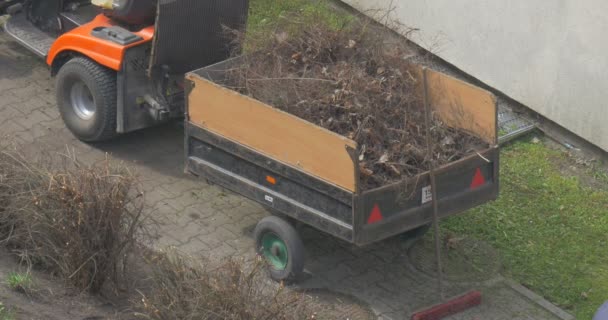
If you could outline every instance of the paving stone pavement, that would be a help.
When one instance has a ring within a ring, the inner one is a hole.
[[[252,231],[258,221],[268,214],[263,207],[238,195],[185,174],[183,170],[183,130],[181,124],[173,123],[126,135],[108,143],[88,145],[75,140],[62,123],[55,104],[54,83],[45,64],[0,33],[0,146],[15,141],[23,152],[39,154],[43,151],[58,152],[75,152],[82,161],[89,163],[103,160],[106,156],[129,163],[141,178],[148,209],[162,226],[162,232],[155,246],[174,246],[186,253],[218,259],[234,256],[249,257],[253,256]],[[353,295],[369,304],[384,319],[406,319],[415,310],[438,302],[435,280],[414,269],[398,240],[391,240],[359,249],[308,227],[300,227],[306,247],[308,260],[306,267],[308,275],[297,288],[325,288]],[[458,283],[450,284],[447,289],[448,295],[455,295],[471,288],[480,289],[484,294],[484,301],[480,307],[469,310],[449,319],[561,319],[552,312],[535,302],[536,296],[529,296],[498,276],[488,282],[474,284]]]

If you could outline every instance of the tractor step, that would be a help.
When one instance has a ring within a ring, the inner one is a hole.
[[[47,34],[39,29],[33,24],[27,20],[25,14],[21,13],[11,17],[5,22],[4,28],[8,35],[9,35],[28,49],[41,57],[46,58],[47,55],[51,47],[55,40],[55,38]]]

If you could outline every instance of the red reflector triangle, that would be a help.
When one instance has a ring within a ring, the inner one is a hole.
[[[372,224],[382,220],[383,218],[379,206],[376,204],[375,204],[371,213],[368,219],[367,224]]]
[[[480,169],[481,168],[477,168],[475,175],[471,183],[470,188],[473,189],[477,188],[485,184],[485,178],[482,173]]]

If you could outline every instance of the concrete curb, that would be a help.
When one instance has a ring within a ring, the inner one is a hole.
[[[576,318],[572,315],[568,313],[560,308],[556,306],[539,295],[510,279],[503,278],[504,283],[511,287],[511,288],[530,300],[548,311],[559,318],[563,320],[575,320]]]
[[[490,287],[499,283],[503,283],[530,301],[539,306],[548,312],[562,320],[576,320],[575,317],[547,300],[538,294],[528,289],[516,282],[501,275],[497,275],[489,280],[478,282],[476,283],[486,287]],[[418,270],[408,261],[408,267],[410,271],[422,277],[426,278],[430,281],[436,281],[436,279]],[[457,285],[459,282],[444,281],[449,285]],[[474,284],[477,282],[463,282],[461,284],[465,283]]]

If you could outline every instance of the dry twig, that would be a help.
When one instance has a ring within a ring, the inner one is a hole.
[[[484,145],[483,141],[465,132],[449,127],[433,114],[431,128],[424,127],[424,111],[417,81],[412,75],[408,59],[412,54],[405,44],[385,40],[373,27],[357,22],[337,31],[323,23],[323,19],[312,19],[308,16],[304,24],[296,15],[283,20],[277,26],[275,36],[265,40],[256,53],[242,58],[242,63],[228,71],[225,85],[249,96],[354,140],[359,144],[361,155],[361,187],[368,189],[416,176],[429,168],[429,157],[426,151],[425,133],[430,129],[433,151],[437,166],[459,159]],[[260,39],[259,35],[248,35],[241,34],[237,38],[244,42],[247,38]]]

